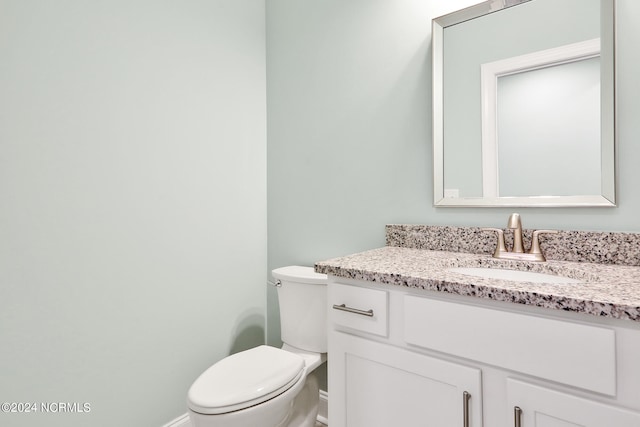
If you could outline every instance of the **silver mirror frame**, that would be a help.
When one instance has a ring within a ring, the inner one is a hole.
[[[444,100],[443,87],[443,44],[444,28],[532,0],[490,0],[434,19],[432,23],[432,69],[433,159],[434,206],[439,207],[604,207],[616,207],[616,134],[615,35],[615,0],[601,0],[602,8],[601,53],[602,59],[602,86],[601,109],[602,113],[601,164],[602,195],[572,196],[493,197],[444,198],[444,123],[443,104]]]

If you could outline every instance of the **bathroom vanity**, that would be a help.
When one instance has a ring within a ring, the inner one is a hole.
[[[329,274],[329,420],[331,427],[410,425],[481,427],[574,427],[640,426],[640,267],[636,266],[637,253],[619,254],[623,249],[640,250],[633,240],[640,235],[599,236],[610,240],[620,238],[629,244],[610,245],[617,255],[603,253],[599,263],[556,259],[566,248],[569,234],[553,236],[542,242],[549,259],[545,263],[492,259],[492,237],[474,228],[425,227],[426,233],[411,231],[404,234],[414,239],[412,243],[394,241],[399,226],[387,226],[387,247],[317,263],[316,271]],[[462,274],[453,269],[462,267],[492,270],[519,270],[575,279],[575,283],[552,283],[543,276],[540,283]],[[475,238],[458,247],[451,233]]]

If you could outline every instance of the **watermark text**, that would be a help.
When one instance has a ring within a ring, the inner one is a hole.
[[[91,404],[87,402],[3,402],[0,406],[0,411],[3,413],[82,413],[87,413],[91,412]]]

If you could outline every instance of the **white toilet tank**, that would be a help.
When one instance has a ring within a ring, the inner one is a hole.
[[[272,274],[276,282],[280,310],[281,332],[281,338],[284,343],[299,349],[312,352],[327,353],[327,276],[315,272],[312,267],[289,266],[273,270]]]

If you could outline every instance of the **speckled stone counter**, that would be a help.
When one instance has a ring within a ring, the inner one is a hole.
[[[387,246],[381,248],[316,263],[315,271],[340,277],[429,290],[561,310],[640,322],[640,267],[635,266],[600,263],[549,260],[543,263],[493,259],[492,255]],[[475,267],[498,268],[554,274],[579,279],[581,283],[569,284],[552,284],[519,282],[470,276],[447,271],[455,267]]]
[[[635,266],[640,266],[640,234],[634,233],[558,230],[557,234],[540,234],[540,247],[548,260],[570,261]],[[492,254],[497,244],[496,233],[484,231],[478,227],[466,227],[392,224],[385,227],[386,246],[482,254]],[[525,247],[529,248],[533,230],[523,229],[523,242]],[[513,232],[505,229],[504,233],[506,246],[511,247]]]

